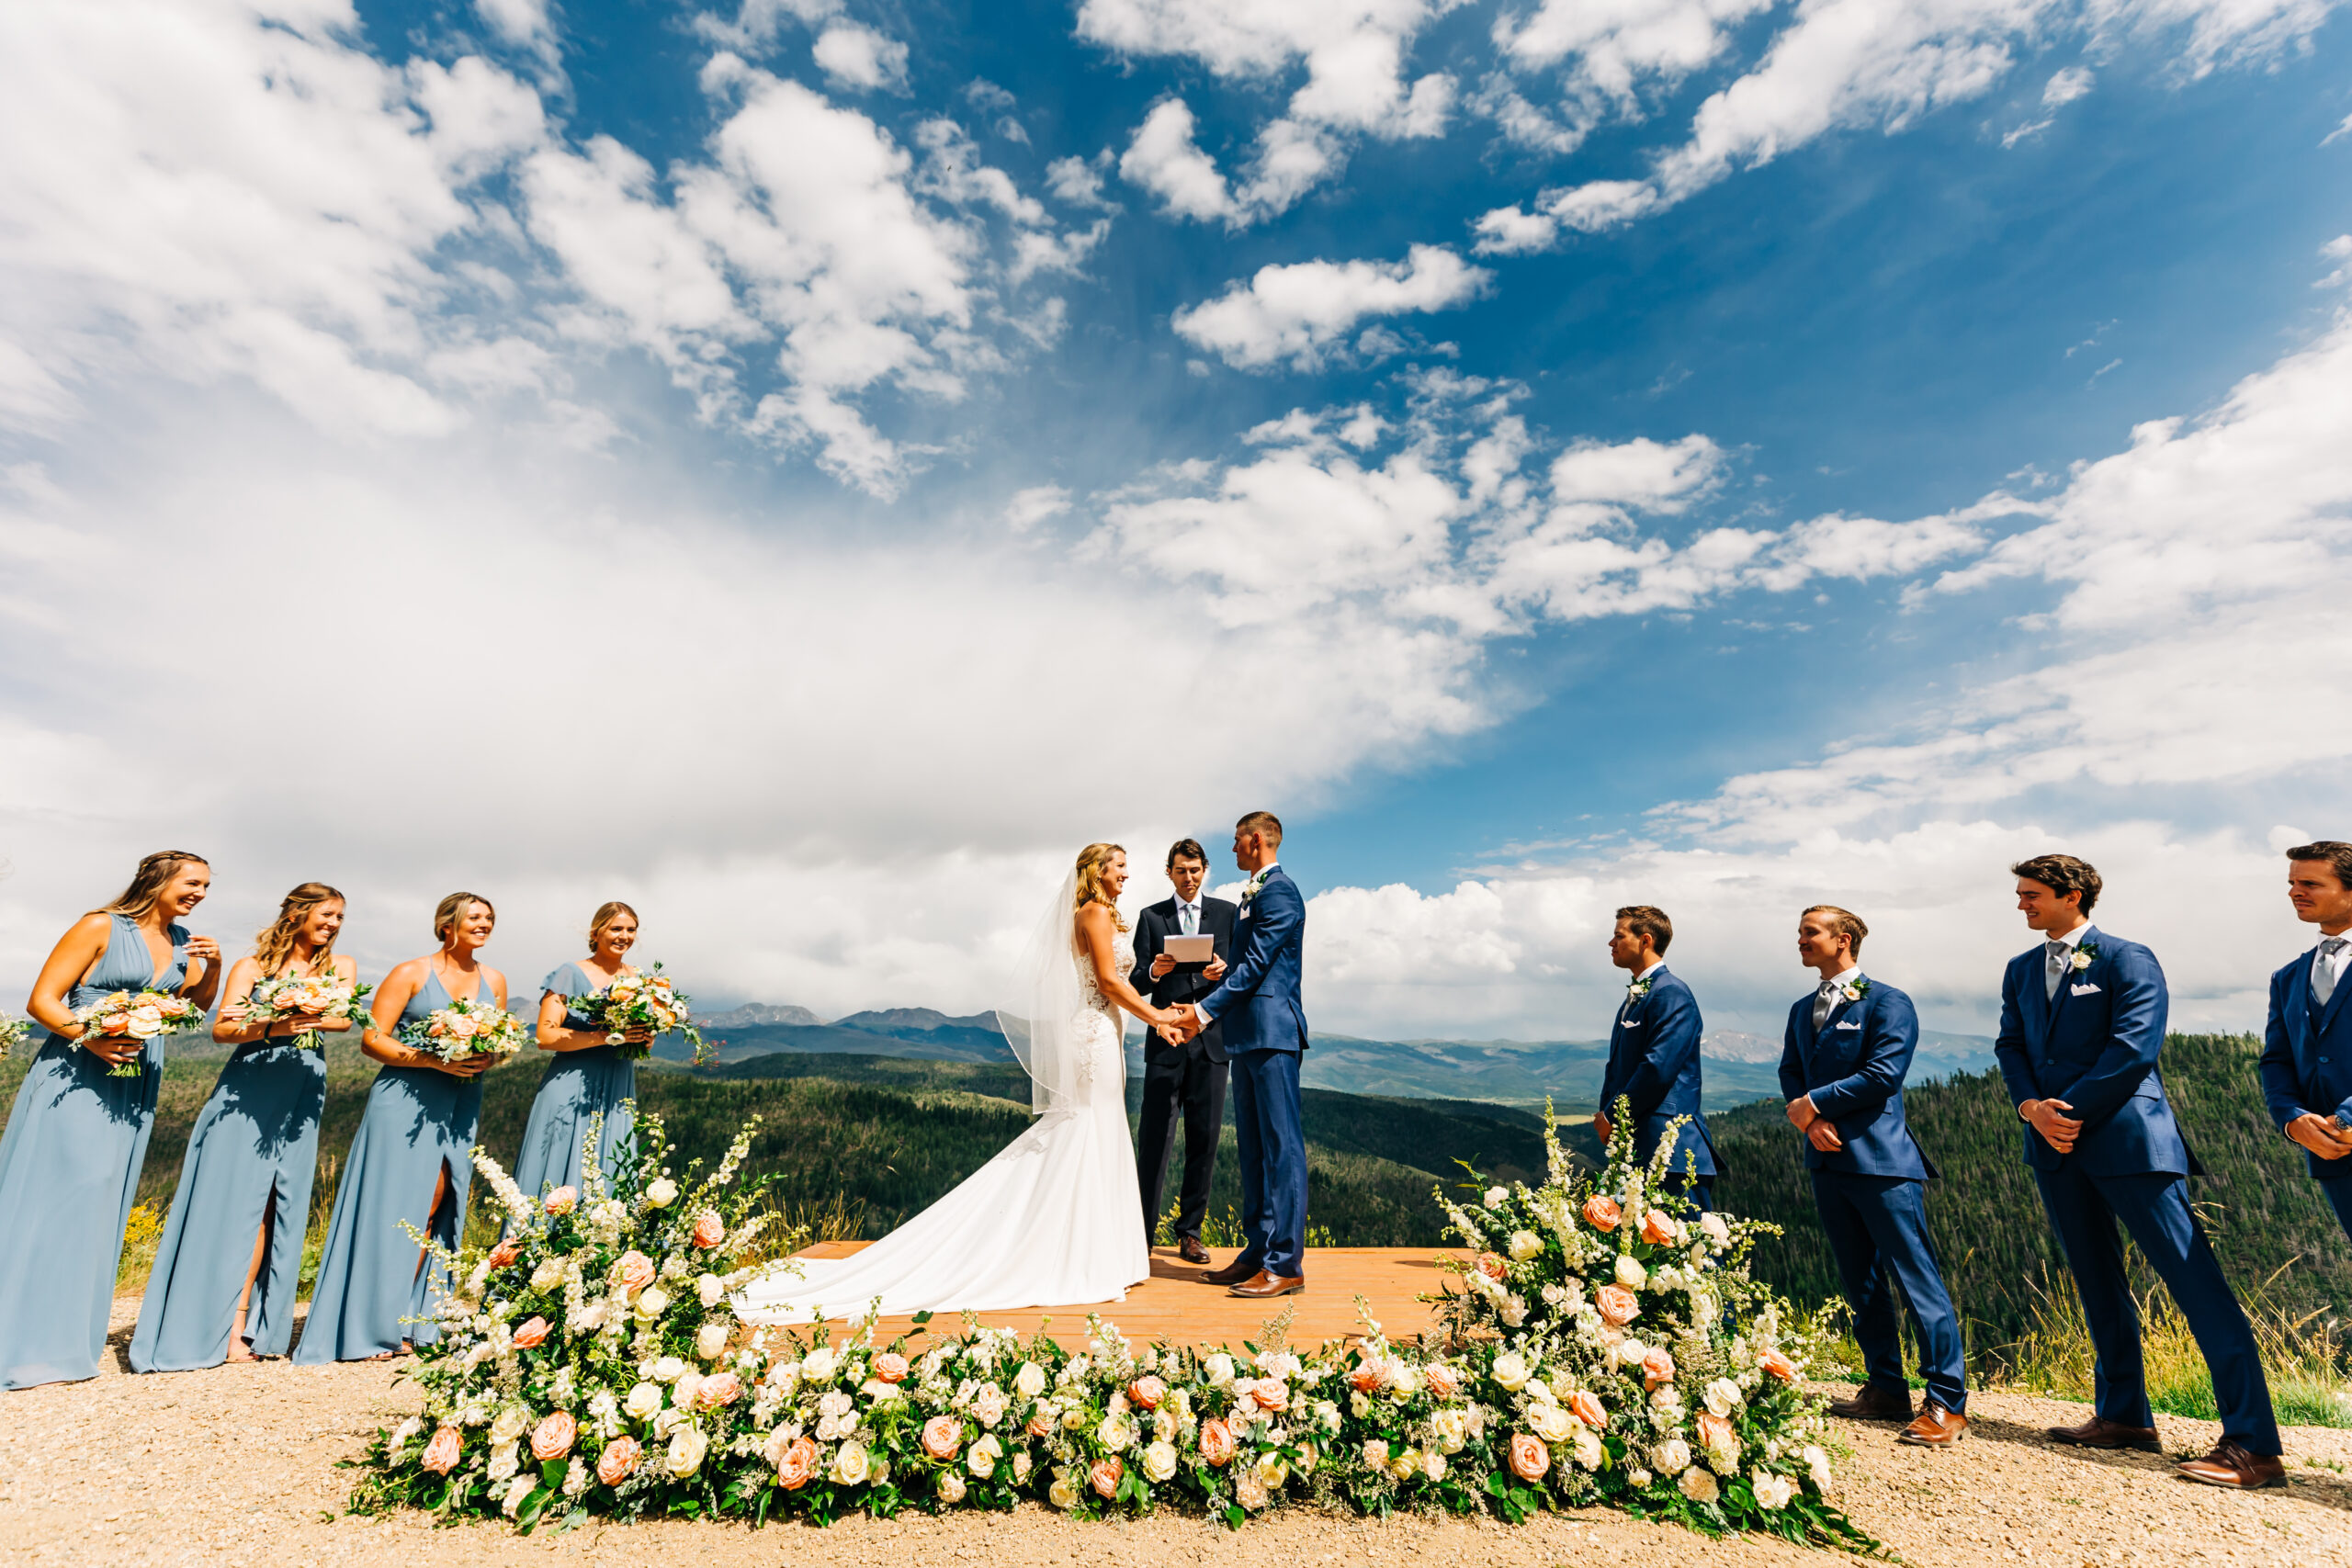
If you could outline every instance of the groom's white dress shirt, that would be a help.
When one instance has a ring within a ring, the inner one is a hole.
[[[1262,886],[1264,880],[1280,863],[1271,862],[1253,875],[1253,879]],[[1198,1001],[1192,1004],[1204,1024],[1213,1021],[1213,1015]]]

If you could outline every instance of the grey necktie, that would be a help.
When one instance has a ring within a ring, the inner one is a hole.
[[[2312,992],[2318,1004],[2324,1007],[2329,1001],[2336,983],[2335,966],[2338,955],[2347,944],[2347,938],[2336,937],[2324,939],[2318,948],[2318,959],[2313,965],[2312,975]]]
[[[2046,943],[2047,959],[2046,967],[2046,998],[2053,1001],[2063,977],[2071,966],[2073,951],[2067,942],[2052,939]]]
[[[1817,1031],[1825,1024],[1836,1006],[1838,991],[1837,981],[1825,979],[1822,983],[1817,993],[1812,1014],[1813,1026]]]
[[[1187,902],[1180,907],[1182,935],[1190,936],[1197,934],[1196,927],[1197,907]]]

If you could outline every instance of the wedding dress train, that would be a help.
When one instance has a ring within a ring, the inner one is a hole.
[[[1149,1277],[1150,1264],[1126,1116],[1123,1018],[1097,986],[1091,965],[1069,953],[1072,906],[1066,885],[1057,934],[1062,962],[1047,955],[1050,981],[1030,988],[1046,1009],[1032,1032],[1019,1017],[1005,1017],[1006,1032],[1037,1082],[1038,1121],[956,1188],[887,1235],[844,1259],[797,1259],[800,1274],[756,1281],[738,1296],[738,1311],[751,1323],[782,1324],[860,1316],[877,1300],[884,1315],[1122,1302],[1129,1286]],[[1133,966],[1133,941],[1122,931],[1115,938],[1116,963],[1123,973]]]

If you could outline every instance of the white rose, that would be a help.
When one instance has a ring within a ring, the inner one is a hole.
[[[706,1272],[696,1279],[697,1298],[703,1307],[708,1309],[717,1306],[725,1295],[724,1281],[717,1275]]]
[[[657,1285],[646,1287],[638,1296],[634,1309],[637,1317],[642,1322],[650,1323],[659,1319],[668,1305],[670,1297]]]
[[[872,1471],[871,1457],[864,1445],[853,1438],[842,1443],[836,1452],[832,1468],[832,1478],[836,1483],[846,1485],[862,1484],[868,1480]]]
[[[1727,1223],[1720,1213],[1709,1212],[1702,1214],[1698,1222],[1700,1230],[1711,1241],[1719,1247],[1728,1245],[1731,1238]]]
[[[971,1401],[972,1413],[984,1427],[993,1427],[1005,1416],[1006,1399],[1001,1390],[993,1382],[982,1384]]]
[[[1423,1456],[1420,1450],[1408,1446],[1400,1450],[1391,1461],[1390,1472],[1396,1479],[1402,1480],[1408,1479],[1419,1470]]]
[[[967,1489],[963,1479],[953,1471],[941,1472],[935,1481],[936,1494],[941,1501],[949,1506],[956,1506],[964,1500]]]
[[[1618,1367],[1639,1366],[1648,1354],[1648,1348],[1640,1340],[1627,1336],[1610,1348],[1609,1357]]]
[[[1117,1412],[1106,1416],[1098,1427],[1097,1437],[1103,1446],[1113,1450],[1123,1450],[1132,1443],[1136,1435],[1134,1422],[1126,1416]]]
[[[1141,1456],[1141,1467],[1147,1478],[1155,1483],[1166,1482],[1173,1476],[1177,1468],[1179,1456],[1175,1448],[1167,1441],[1156,1441],[1146,1447]]]
[[[1540,1237],[1532,1231],[1521,1230],[1511,1234],[1507,1244],[1510,1257],[1514,1260],[1524,1262],[1538,1257],[1544,1251],[1544,1245]]]
[[[1825,1492],[1829,1488],[1832,1478],[1831,1467],[1826,1453],[1818,1445],[1806,1445],[1802,1451],[1801,1456],[1816,1488]]]
[[[1420,1469],[1422,1474],[1429,1482],[1435,1483],[1444,1480],[1448,1469],[1448,1461],[1442,1453],[1433,1450],[1423,1453]]]
[[[1796,1489],[1794,1483],[1786,1478],[1776,1474],[1766,1473],[1758,1475],[1752,1480],[1752,1488],[1758,1505],[1768,1510],[1776,1511],[1785,1507],[1794,1495]]]
[[[1065,1510],[1075,1507],[1080,1498],[1079,1488],[1070,1472],[1065,1469],[1057,1471],[1048,1491],[1048,1500],[1052,1506]]]
[[[1679,1473],[1690,1465],[1691,1458],[1688,1444],[1679,1438],[1669,1438],[1657,1445],[1651,1450],[1650,1459],[1657,1469],[1671,1473]]]
[[[705,1323],[697,1332],[695,1346],[697,1355],[705,1360],[714,1360],[723,1354],[729,1338],[728,1325],[723,1322],[710,1321]]]
[[[523,1503],[537,1484],[538,1476],[526,1474],[514,1477],[502,1502],[502,1512],[508,1517],[516,1517]]]
[[[564,1270],[561,1259],[550,1258],[540,1263],[530,1277],[530,1288],[536,1291],[546,1291],[551,1289],[562,1280]]]
[[[519,1457],[515,1445],[510,1442],[493,1449],[488,1466],[488,1478],[494,1483],[503,1482],[515,1475],[519,1467]]]
[[[1383,1439],[1374,1438],[1364,1440],[1362,1449],[1362,1457],[1366,1467],[1376,1472],[1385,1471],[1389,1462],[1390,1456],[1386,1443]]]
[[[1728,1418],[1743,1400],[1743,1393],[1737,1382],[1729,1379],[1716,1379],[1706,1384],[1703,1396],[1705,1404],[1710,1413],[1720,1418]]]
[[[1501,1186],[1495,1186],[1487,1190],[1484,1195],[1485,1206],[1491,1208],[1500,1205],[1508,1200],[1509,1194],[1508,1189]]]
[[[395,1451],[418,1436],[423,1431],[423,1423],[420,1418],[413,1416],[403,1421],[395,1430],[390,1439],[390,1446]]]
[[[671,1437],[667,1452],[667,1468],[673,1476],[682,1478],[692,1474],[700,1467],[707,1451],[708,1440],[700,1429],[691,1426],[678,1427]]]
[[[687,1371],[687,1363],[680,1358],[665,1356],[655,1360],[646,1371],[655,1381],[661,1382],[673,1382]]]
[[[607,1303],[600,1298],[586,1303],[567,1315],[565,1325],[567,1331],[576,1336],[593,1335],[603,1326],[606,1318]]]
[[[1498,1314],[1506,1327],[1516,1328],[1524,1325],[1528,1310],[1526,1301],[1518,1293],[1511,1293],[1507,1295],[1498,1309]]]
[[[1605,1452],[1598,1434],[1589,1429],[1579,1427],[1572,1437],[1574,1458],[1579,1467],[1588,1471],[1594,1471],[1600,1468],[1605,1457]]]
[[[821,1347],[811,1351],[800,1364],[801,1375],[811,1382],[823,1382],[832,1378],[837,1369],[837,1357],[831,1348]]]
[[[662,1387],[652,1382],[640,1382],[634,1385],[628,1393],[623,1408],[629,1417],[640,1422],[651,1419],[663,1407],[664,1398]]]
[[[1467,1435],[1467,1418],[1464,1412],[1456,1407],[1439,1410],[1432,1417],[1430,1423],[1431,1444],[1434,1449],[1445,1454],[1456,1453],[1465,1445]]]
[[[658,1209],[665,1208],[676,1201],[679,1191],[675,1182],[665,1177],[656,1179],[644,1190],[645,1201],[651,1207]]]
[[[1418,1392],[1421,1385],[1421,1376],[1417,1369],[1400,1360],[1390,1363],[1389,1382],[1396,1393],[1401,1397],[1409,1397]]]
[[[510,1444],[519,1438],[529,1427],[531,1424],[527,1412],[517,1406],[509,1405],[500,1409],[491,1426],[490,1439],[493,1445]]]
[[[1649,1485],[1654,1478],[1649,1469],[1637,1467],[1626,1472],[1626,1478],[1629,1484],[1637,1489],[1644,1488]]]
[[[1568,1439],[1578,1427],[1572,1416],[1556,1404],[1546,1403],[1532,1406],[1529,1412],[1529,1422],[1537,1435],[1548,1443],[1558,1443]]]
[[[1259,1482],[1271,1492],[1278,1490],[1286,1483],[1290,1472],[1289,1463],[1278,1452],[1269,1451],[1261,1456],[1254,1469],[1254,1474]]]
[[[1620,1254],[1614,1262],[1614,1277],[1617,1282],[1628,1289],[1638,1290],[1645,1284],[1648,1277],[1646,1269],[1639,1260],[1630,1255]]]
[[[1339,1429],[1341,1420],[1338,1405],[1331,1400],[1317,1401],[1314,1407],[1315,1420],[1327,1431],[1336,1433]]]
[[[1491,1369],[1491,1374],[1495,1382],[1508,1391],[1516,1392],[1524,1387],[1530,1379],[1531,1371],[1525,1360],[1516,1352],[1507,1351],[1496,1357]]]
[[[1035,1399],[1043,1393],[1046,1385],[1046,1379],[1043,1369],[1034,1362],[1024,1360],[1016,1371],[1013,1382],[1016,1393],[1024,1399]]]
[[[1368,1396],[1361,1392],[1351,1392],[1350,1398],[1350,1412],[1357,1419],[1367,1418],[1371,1409],[1371,1402]]]
[[[1028,1450],[1024,1448],[1014,1451],[1012,1457],[1013,1478],[1016,1484],[1026,1484],[1032,1472],[1034,1461]]]
[[[690,1408],[700,1386],[706,1380],[702,1374],[693,1370],[684,1371],[672,1385],[671,1400],[674,1408]]]
[[[1235,1377],[1235,1364],[1229,1355],[1220,1352],[1208,1357],[1203,1366],[1211,1386],[1222,1389],[1230,1384]]]
[[[982,1436],[968,1448],[966,1456],[967,1467],[974,1476],[986,1480],[991,1476],[1002,1453],[1002,1444],[992,1432]]]

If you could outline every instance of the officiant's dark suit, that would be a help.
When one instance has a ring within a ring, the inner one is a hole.
[[[1137,1144],[1137,1177],[1148,1235],[1156,1228],[1180,1111],[1183,1122],[1185,1151],[1175,1233],[1180,1244],[1188,1238],[1197,1242],[1207,1207],[1229,1076],[1222,1024],[1214,1022],[1185,1044],[1170,1045],[1155,1032],[1146,1032],[1144,1086]],[[1182,964],[1156,981],[1149,973],[1169,937],[1184,934],[1179,899],[1171,897],[1141,910],[1135,935],[1136,964],[1129,978],[1136,988],[1159,1009],[1204,998],[1216,987],[1203,976],[1204,963]],[[1194,934],[1211,936],[1215,956],[1229,964],[1237,905],[1202,893],[1198,896]]]

